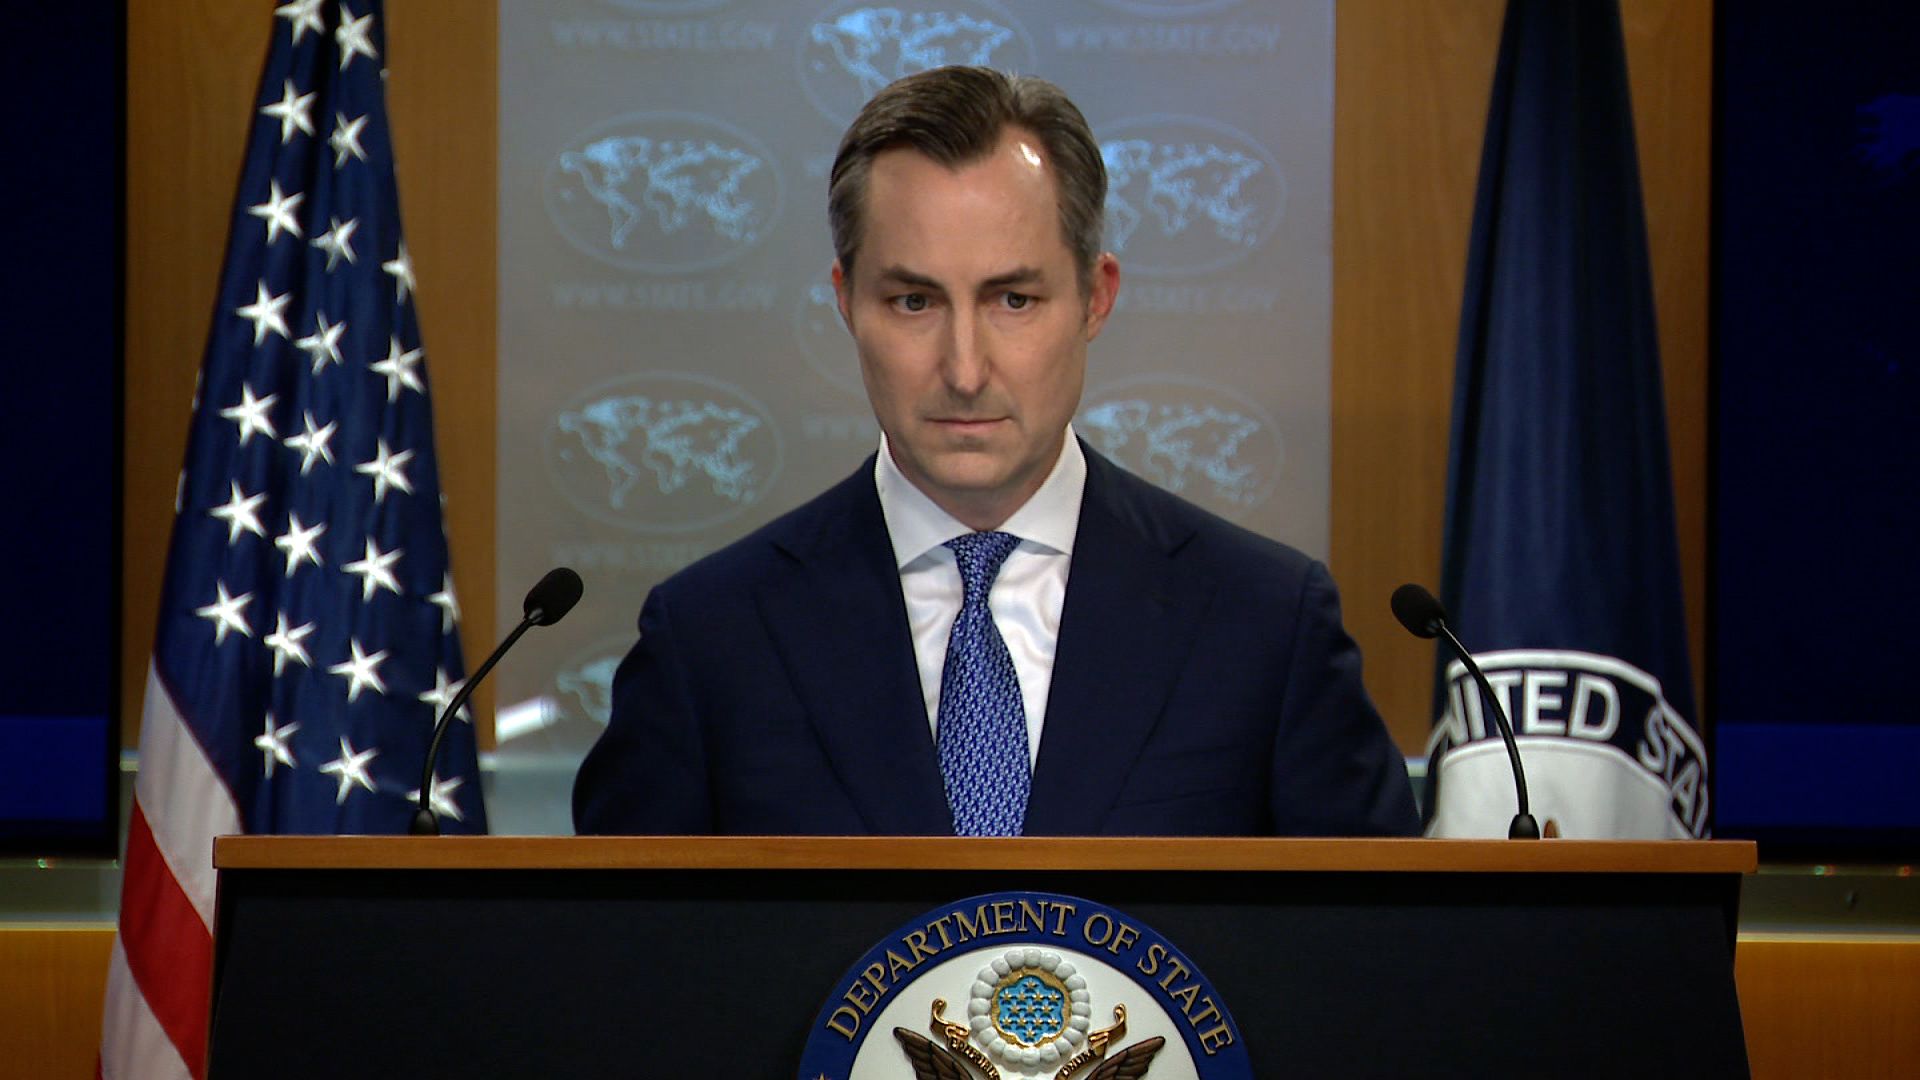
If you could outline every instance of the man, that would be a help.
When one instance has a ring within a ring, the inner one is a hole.
[[[1120,266],[1099,248],[1106,179],[1098,147],[1078,110],[1051,83],[974,68],[944,68],[900,79],[871,100],[843,138],[828,184],[836,293],[883,436],[880,452],[836,488],[657,586],[641,610],[639,642],[616,673],[611,723],[579,771],[573,809],[580,832],[902,834],[1415,834],[1418,824],[1402,762],[1366,696],[1326,569],[1297,552],[1233,526],[1123,471],[1073,439],[1069,423],[1082,394],[1087,350],[1114,306]]]

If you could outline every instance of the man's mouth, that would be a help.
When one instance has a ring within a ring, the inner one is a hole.
[[[984,433],[1004,421],[1003,417],[937,417],[930,421],[942,430],[958,434]]]

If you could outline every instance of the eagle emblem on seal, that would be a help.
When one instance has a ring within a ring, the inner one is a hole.
[[[1036,1068],[1051,1072],[1054,1080],[1133,1080],[1143,1076],[1166,1041],[1158,1036],[1115,1050],[1126,1031],[1126,1007],[1115,1005],[1113,1025],[1096,1030],[1091,1029],[1091,1001],[1086,982],[1069,961],[1055,953],[1030,948],[1012,950],[981,969],[974,982],[964,1025],[945,1017],[946,1000],[936,998],[931,1005],[931,1039],[903,1026],[893,1030],[913,1067],[916,1080],[1000,1080],[1002,1064],[1031,1076]]]

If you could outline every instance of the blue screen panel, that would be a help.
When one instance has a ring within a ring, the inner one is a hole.
[[[1840,850],[1865,846],[1903,855],[1920,839],[1920,716],[1911,691],[1920,597],[1920,317],[1920,67],[1913,64],[1911,42],[1920,38],[1920,7],[1889,4],[1846,6],[1813,14],[1804,4],[1762,2],[1718,5],[1714,190],[1711,610],[1708,700],[1715,720],[1716,834]]]
[[[16,12],[21,40],[34,42],[0,67],[0,123],[13,153],[0,173],[0,230],[12,268],[0,293],[8,334],[6,359],[0,365],[0,625],[0,851],[19,854],[112,853],[117,835],[119,560],[123,202],[124,7],[119,3],[32,5]]]

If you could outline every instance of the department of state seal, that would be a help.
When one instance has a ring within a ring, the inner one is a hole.
[[[1251,1078],[1250,1063],[1227,1008],[1190,958],[1136,918],[1081,898],[1036,892],[1013,892],[968,898],[927,912],[885,938],[843,976],[819,1013],[802,1056],[800,1080],[1042,1080],[1174,1080]]]

